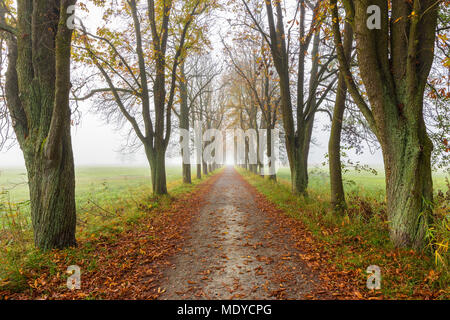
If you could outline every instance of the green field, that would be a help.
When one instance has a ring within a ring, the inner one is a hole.
[[[77,167],[76,172],[77,238],[81,242],[96,239],[113,239],[119,233],[134,226],[145,218],[149,219],[156,212],[154,208],[167,208],[175,197],[192,191],[200,183],[207,179],[193,179],[191,185],[183,184],[181,167],[167,167],[167,186],[171,196],[156,197],[152,194],[149,169],[142,167]],[[0,169],[0,249],[0,292],[4,286],[13,291],[21,291],[28,287],[27,280],[29,275],[22,270],[32,270],[36,273],[44,268],[53,267],[52,255],[44,255],[34,247],[27,182],[25,170],[21,169]],[[89,248],[85,251],[73,250],[66,251],[76,257],[88,254]],[[90,257],[91,267],[95,266],[95,257]],[[2,283],[2,278],[8,280]]]
[[[76,170],[76,194],[77,202],[83,202],[92,198],[112,199],[121,194],[130,192],[130,190],[150,186],[150,169],[142,167],[78,167]],[[9,168],[4,168],[0,170],[0,191],[8,191],[11,202],[21,202],[29,199],[26,171],[25,169]],[[167,167],[167,180],[169,184],[177,180],[181,180],[181,167]]]
[[[348,173],[344,174],[344,188],[347,193],[356,193],[362,196],[371,196],[381,201],[385,196],[385,178],[383,170],[377,170],[377,175],[367,172],[358,172],[354,170],[350,170]],[[329,175],[326,168],[315,168],[310,170],[309,183],[309,190],[318,194],[329,194],[330,190]],[[434,191],[442,190],[444,194],[447,189],[445,178],[447,177],[450,181],[450,177],[444,173],[439,172],[433,174]],[[290,172],[289,168],[280,168],[277,173],[279,179],[288,183],[290,182]]]
[[[366,172],[349,171],[345,176],[345,187],[348,194],[349,213],[346,219],[327,214],[330,208],[329,174],[325,168],[310,168],[309,198],[296,196],[289,192],[290,177],[289,168],[281,168],[278,172],[279,184],[273,184],[267,179],[262,179],[245,170],[239,169],[249,182],[290,215],[303,221],[316,236],[333,244],[329,248],[339,248],[332,252],[333,262],[340,268],[365,268],[375,248],[378,257],[388,257],[386,253],[392,251],[385,223],[380,223],[385,205],[385,185],[383,173],[379,171],[377,175]],[[152,197],[149,169],[136,167],[77,167],[76,172],[77,238],[81,243],[87,244],[82,251],[73,250],[66,251],[72,261],[78,261],[81,257],[90,261],[89,268],[96,268],[96,258],[90,255],[91,243],[99,240],[113,242],[117,235],[137,225],[168,206],[177,195],[192,191],[201,180],[193,179],[193,185],[181,184],[181,167],[167,167],[168,187],[171,197]],[[34,249],[29,202],[20,203],[28,199],[28,189],[25,169],[4,168],[0,170],[0,247],[4,249],[0,253],[0,279],[8,279],[5,285],[12,290],[22,291],[29,287],[28,282],[44,268],[53,268],[54,264],[51,255],[44,256],[39,251]],[[402,293],[411,291],[417,281],[422,281],[432,268],[438,268],[433,263],[434,259],[422,260],[406,254],[402,259],[402,264],[406,269],[405,273],[415,275],[411,282],[402,285]],[[349,247],[341,245],[342,239],[353,238],[363,234],[367,242],[353,253],[353,239]],[[390,283],[385,291],[386,296],[395,295],[398,279],[391,275],[386,277]],[[436,174],[435,179],[435,189],[446,191],[445,174]],[[448,233],[447,229],[440,228],[440,224],[433,224],[437,244]],[[389,262],[377,260],[376,264],[385,265]],[[341,230],[327,233],[324,236],[323,230]],[[444,260],[448,256],[445,251],[442,255]],[[441,276],[443,283],[447,276]]]
[[[77,167],[76,172],[76,199],[77,213],[80,220],[89,221],[88,226],[94,228],[104,226],[104,221],[98,221],[95,217],[110,219],[121,218],[124,213],[132,216],[140,212],[140,202],[153,202],[150,174],[150,170],[144,167]],[[24,226],[30,227],[29,202],[28,186],[25,169],[11,168],[7,169],[0,169],[0,235],[2,227],[8,226],[13,222],[10,218],[21,217]],[[170,193],[174,195],[190,188],[182,183],[182,174],[181,167],[167,167],[167,185]],[[197,184],[199,180],[193,178],[193,183]],[[4,219],[7,215],[8,219]]]
[[[150,183],[150,173],[148,168],[140,167],[78,167],[76,170],[76,196],[78,202],[84,202],[92,198],[115,199],[119,194],[127,193],[140,187],[149,187]],[[346,192],[354,192],[364,195],[369,195],[384,198],[385,183],[383,170],[379,170],[377,175],[366,172],[350,172],[344,175],[344,180]],[[9,168],[0,169],[0,190],[6,190],[8,191],[11,202],[18,202],[25,201],[29,199],[26,173],[25,169]],[[328,172],[324,169],[311,169],[309,187],[310,191],[317,193],[325,193],[329,192],[329,177]],[[167,179],[169,183],[181,179],[181,167],[167,167]],[[434,186],[435,190],[446,190],[445,173],[436,173],[434,176]],[[288,168],[280,168],[278,172],[278,176],[281,180],[289,181],[290,177],[290,173]],[[196,174],[193,169],[193,176]]]

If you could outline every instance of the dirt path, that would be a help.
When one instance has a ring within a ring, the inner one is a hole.
[[[249,186],[233,168],[227,168],[212,186],[206,198],[206,202],[194,220],[183,250],[172,258],[172,267],[166,270],[162,286],[165,291],[159,299],[301,299],[314,290],[317,281],[311,271],[299,257],[299,252],[290,242],[287,236],[279,233],[273,219],[257,208],[253,194],[249,191]]]

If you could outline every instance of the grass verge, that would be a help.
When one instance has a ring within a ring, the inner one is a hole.
[[[170,210],[173,203],[193,193],[213,175],[217,173],[217,171],[200,180],[195,178],[191,185],[183,184],[181,180],[168,182],[169,196],[153,197],[150,186],[139,186],[105,199],[92,197],[88,200],[83,207],[78,206],[77,229],[78,247],[44,252],[35,249],[33,245],[31,228],[28,216],[28,202],[12,204],[7,198],[7,194],[0,195],[0,212],[3,218],[0,228],[0,299],[14,298],[19,299],[50,297],[57,298],[65,298],[64,294],[53,294],[57,292],[67,291],[65,284],[69,275],[65,273],[65,268],[71,265],[79,265],[83,267],[83,273],[98,275],[100,269],[108,265],[109,257],[117,257],[117,253],[130,247],[136,237],[138,244],[131,254],[143,252],[147,246],[152,249],[144,256],[151,260],[162,253],[158,251],[157,239],[159,235],[154,232],[154,224],[159,226],[162,235],[170,226],[166,225],[173,214],[167,214],[168,221],[161,221],[163,216]],[[126,258],[119,259],[117,263],[125,263],[120,266],[124,271],[126,266],[137,259],[130,257],[130,262],[126,262],[129,256],[125,254]],[[87,299],[92,298],[99,298],[88,293],[79,297]],[[122,247],[114,249],[118,240],[122,243]],[[109,298],[106,295],[100,298]]]
[[[370,198],[359,195],[349,195],[348,200],[349,208],[345,216],[335,216],[330,208],[329,200],[323,196],[323,192],[316,193],[310,189],[308,198],[292,195],[289,184],[283,182],[276,183],[239,168],[239,173],[264,196],[285,214],[293,219],[299,220],[311,233],[315,239],[323,244],[323,248],[330,259],[329,263],[335,266],[340,270],[354,272],[358,278],[354,280],[361,286],[367,280],[366,268],[372,264],[381,267],[382,279],[381,289],[374,297],[386,299],[450,299],[448,263],[449,259],[448,244],[449,234],[448,215],[445,204],[440,203],[436,211],[435,223],[428,228],[434,233],[434,240],[430,240],[430,246],[435,249],[422,252],[394,248],[389,240],[388,225],[385,208],[385,204]],[[440,251],[441,260],[436,258],[436,248],[448,248]]]

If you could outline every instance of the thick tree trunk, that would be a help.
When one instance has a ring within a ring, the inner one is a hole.
[[[159,152],[157,151],[155,156],[154,159],[154,175],[152,181],[154,194],[159,195],[164,195],[168,193],[166,180],[165,157],[165,149],[164,152],[160,151]]]
[[[420,126],[415,125],[416,120],[411,118],[412,122],[406,120],[397,128],[390,130],[389,144],[382,144],[385,166],[388,216],[390,223],[390,236],[395,245],[399,247],[407,247],[420,248],[424,246],[425,227],[431,213],[431,204],[433,200],[433,190],[431,164],[432,143],[427,134],[423,118],[419,120]],[[414,107],[418,109],[422,107],[420,103]]]
[[[343,184],[341,162],[340,152],[341,146],[341,134],[346,101],[347,87],[343,74],[340,72],[339,77],[332,122],[328,149],[329,157],[330,182],[331,192],[331,203],[335,212],[342,212],[346,207],[345,194]],[[344,49],[347,59],[350,59],[351,55],[353,40],[353,30],[349,22],[345,23],[344,38]]]
[[[66,132],[63,142],[62,151],[62,158],[56,163],[51,163],[40,153],[35,153],[31,150],[24,150],[26,155],[25,159],[28,175],[30,195],[31,211],[32,222],[34,233],[34,240],[36,247],[42,249],[63,248],[76,245],[75,235],[76,227],[75,184],[74,164],[70,137],[70,133]]]
[[[145,146],[147,158],[149,162],[151,171],[151,179],[153,194],[158,195],[164,195],[168,193],[166,181],[165,158],[165,150],[160,150],[155,148],[153,149],[149,146]]]
[[[296,149],[297,153],[294,158],[294,162],[291,169],[292,181],[292,192],[296,194],[306,195],[306,191],[308,183],[307,169],[305,166],[303,159],[303,155],[300,151],[300,149]]]
[[[301,127],[297,139],[302,142],[295,148],[295,152],[293,158],[292,156],[293,168],[291,169],[292,179],[292,192],[306,196],[307,196],[307,189],[309,180],[308,169],[308,162],[311,139],[314,120],[314,115],[309,121],[304,123]]]
[[[70,133],[70,110],[69,103],[70,81],[70,59],[72,31],[66,27],[68,5],[73,5],[75,1],[18,1],[17,12],[17,38],[11,36],[8,40],[8,68],[6,76],[6,90],[7,106],[10,112],[17,139],[23,152],[28,174],[32,221],[35,246],[41,249],[63,248],[76,245],[75,237],[76,223],[74,164]]]
[[[432,144],[425,132],[420,133],[420,141],[415,142],[406,138],[406,129],[405,134],[399,141],[395,153],[386,156],[386,181],[388,213],[391,223],[390,233],[392,241],[398,246],[405,247],[422,248],[425,234],[425,225],[431,211],[430,205],[433,200],[433,191],[431,165],[430,161],[432,148]],[[391,151],[384,151],[385,154]]]
[[[382,148],[386,175],[387,202],[391,239],[396,247],[423,248],[426,222],[431,211],[432,193],[431,160],[432,144],[427,134],[423,113],[423,98],[428,76],[433,62],[438,14],[437,1],[417,0],[410,4],[402,1],[392,2],[390,7],[386,2],[381,7],[382,29],[370,31],[367,27],[367,1],[347,1],[348,19],[354,21],[355,32],[360,73],[365,86],[370,104],[370,109],[360,94],[350,71],[348,62],[343,51],[338,21],[339,15],[337,7],[337,0],[332,0],[333,30],[341,70],[345,75],[345,79],[350,92],[378,139]],[[389,19],[402,22],[390,24]]]

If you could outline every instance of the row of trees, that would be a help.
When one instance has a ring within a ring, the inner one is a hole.
[[[264,77],[271,72],[266,66],[273,65],[276,70],[274,98],[279,104],[291,174],[293,192],[307,196],[308,176],[307,163],[316,112],[327,112],[331,118],[328,161],[330,168],[331,201],[337,213],[342,212],[346,207],[342,176],[341,141],[345,141],[351,146],[359,148],[362,141],[381,146],[385,166],[387,201],[391,238],[395,246],[419,248],[423,247],[426,227],[432,212],[433,195],[432,172],[433,162],[441,167],[448,165],[448,148],[445,137],[448,133],[448,118],[433,112],[448,114],[448,82],[437,81],[432,75],[448,71],[448,2],[432,0],[396,1],[312,1],[300,0],[292,3],[277,1],[233,1],[236,19],[230,23],[235,26],[233,50],[226,46],[232,72],[242,80],[244,90],[237,90],[236,97],[240,96],[241,110],[254,110],[268,99],[264,94]],[[246,126],[253,127],[251,112],[248,112]],[[263,107],[259,120],[263,121],[267,107]],[[447,52],[435,52],[435,45],[439,48],[447,48]],[[379,28],[372,28],[368,20],[375,21]],[[378,8],[373,12],[367,9],[374,5]],[[246,49],[239,52],[239,44]],[[269,50],[270,62],[266,63]],[[434,141],[435,151],[432,158]],[[237,117],[242,120],[242,113]]]
[[[2,72],[5,105],[18,142],[24,154],[29,179],[32,217],[36,246],[43,249],[58,248],[74,245],[76,220],[74,163],[70,138],[71,112],[70,105],[86,100],[92,101],[95,109],[109,120],[129,127],[131,146],[143,146],[151,169],[151,180],[154,194],[167,194],[165,161],[175,127],[189,131],[197,121],[203,125],[202,130],[233,128],[267,130],[267,155],[270,160],[273,151],[270,128],[280,128],[291,172],[293,192],[307,197],[308,179],[308,158],[317,112],[323,112],[331,117],[329,155],[332,203],[338,214],[346,208],[341,169],[341,141],[359,148],[362,141],[378,144],[382,149],[386,173],[387,201],[392,241],[398,246],[421,248],[433,197],[431,172],[434,159],[438,159],[437,165],[446,165],[448,148],[443,139],[448,132],[448,93],[442,80],[442,70],[448,70],[448,2],[437,0],[389,1],[375,0],[315,0],[278,1],[234,0],[223,4],[216,0],[159,0],[89,1],[104,11],[102,26],[92,33],[82,23],[74,34],[67,24],[74,0],[20,0],[16,2],[0,0],[0,29],[2,33],[2,57],[7,54],[6,71]],[[221,6],[234,14],[228,19],[229,33],[221,39],[228,67],[222,70],[209,52],[212,14]],[[202,154],[208,142],[195,146],[198,178],[218,165],[204,162]],[[191,183],[191,166],[183,163],[183,181]],[[265,163],[259,162],[248,167],[256,173],[264,172]],[[367,18],[378,19],[379,29],[368,28]],[[371,18],[367,10],[370,5],[378,5],[379,11]],[[270,171],[267,176],[276,180],[275,171]],[[258,139],[257,149],[265,144]],[[251,147],[247,139],[246,151]]]
[[[0,27],[4,44],[3,53],[7,54],[7,70],[4,75],[5,103],[16,138],[24,154],[28,177],[35,244],[40,249],[62,248],[75,245],[76,216],[74,163],[70,132],[71,123],[70,94],[74,103],[94,97],[96,106],[108,117],[126,121],[132,128],[133,137],[137,138],[144,148],[151,168],[151,178],[154,194],[167,194],[165,162],[166,152],[171,138],[173,114],[179,86],[183,102],[179,114],[181,127],[189,126],[189,107],[199,98],[186,95],[186,79],[182,74],[184,70],[184,61],[190,51],[201,51],[207,43],[208,13],[218,5],[215,1],[208,0],[178,1],[145,1],[128,0],[120,2],[91,1],[89,3],[104,8],[104,25],[92,33],[81,23],[74,36],[69,22],[73,22],[72,11],[75,0],[19,0],[15,3],[7,0],[1,0]],[[206,101],[198,114],[200,118],[207,117],[211,126],[216,119],[208,115],[213,111],[206,107],[210,101]],[[75,88],[71,82],[71,59],[73,60],[72,69],[78,71]],[[209,88],[205,83],[200,92],[200,101]],[[82,2],[81,7],[89,10]]]

